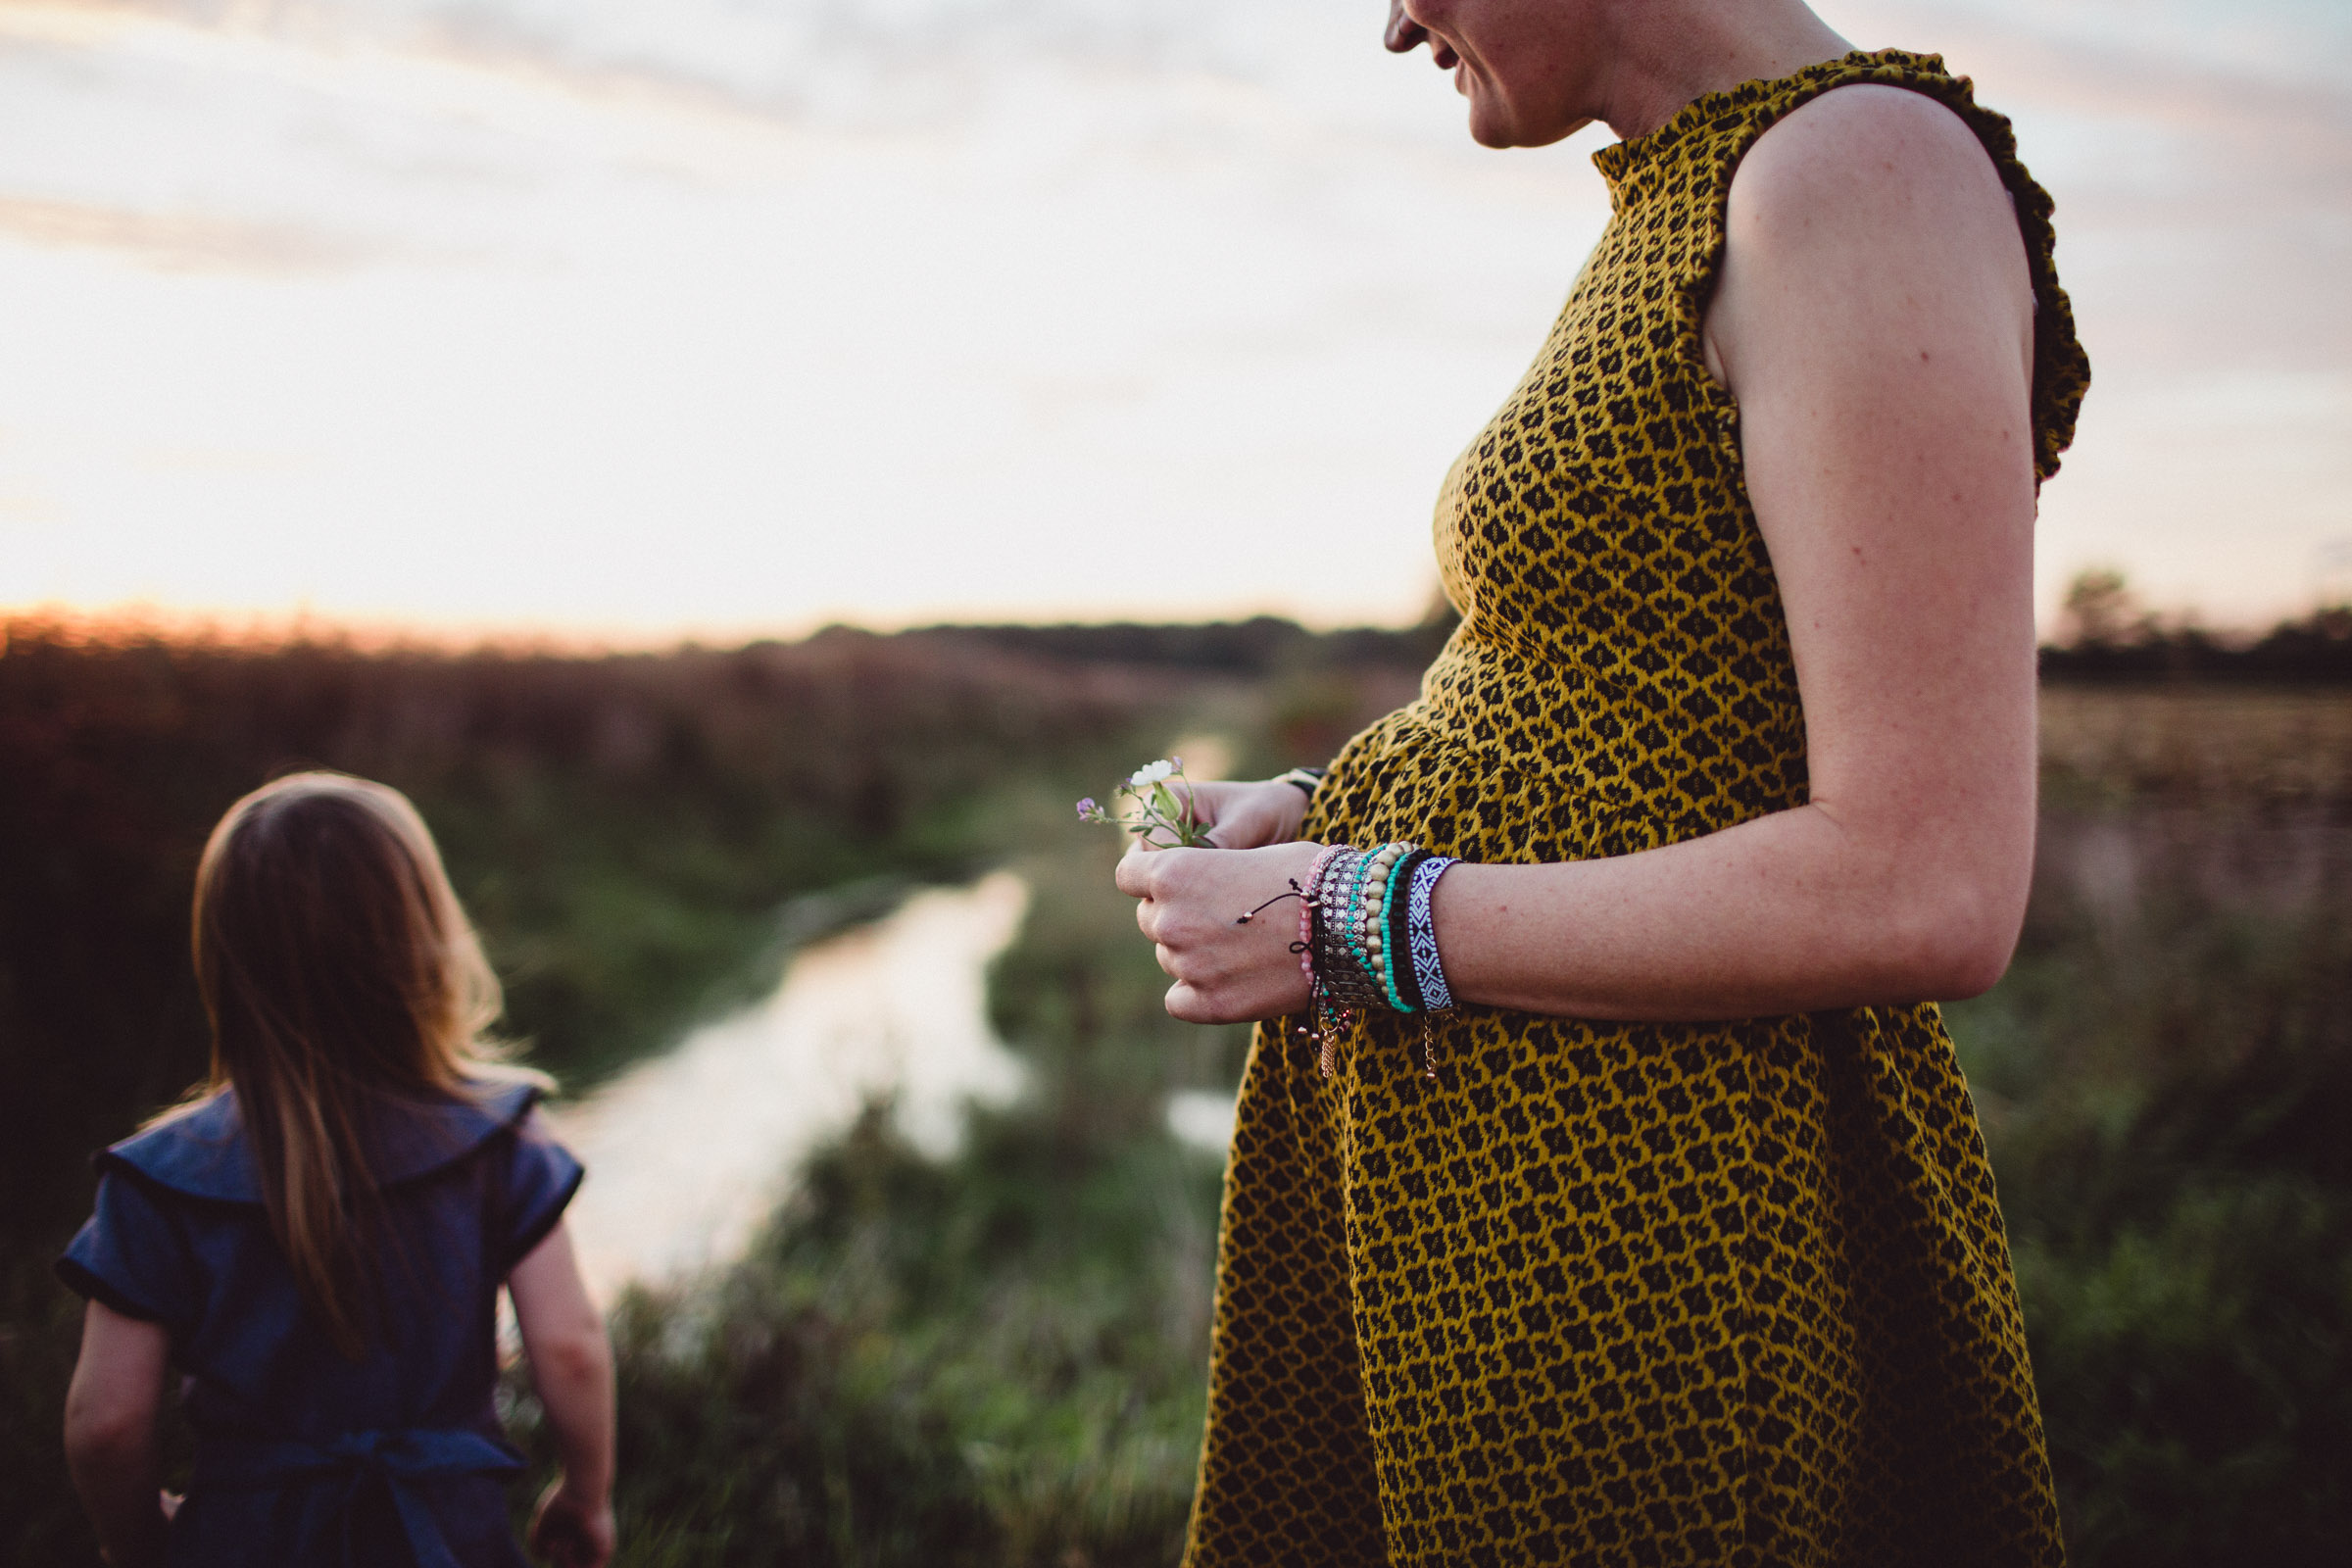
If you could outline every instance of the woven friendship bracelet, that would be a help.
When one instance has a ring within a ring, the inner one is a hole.
[[[1454,858],[1433,856],[1414,867],[1407,902],[1407,938],[1411,961],[1424,1007],[1430,1010],[1444,1010],[1453,1005],[1441,963],[1435,935],[1431,904],[1435,884],[1447,868],[1457,862]]]

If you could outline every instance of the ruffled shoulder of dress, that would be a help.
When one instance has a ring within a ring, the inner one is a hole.
[[[458,1096],[384,1101],[369,1129],[369,1164],[379,1186],[386,1187],[431,1174],[470,1154],[496,1135],[520,1126],[541,1097],[539,1086],[526,1082],[479,1081]],[[100,1171],[122,1168],[172,1192],[207,1200],[260,1204],[264,1200],[235,1094],[231,1089],[214,1095],[167,1120],[112,1146],[95,1158]]]
[[[2079,339],[2071,300],[2059,280],[2055,257],[2054,201],[2022,162],[2010,119],[1977,102],[1971,78],[1949,73],[1941,56],[1889,49],[1852,55],[1785,80],[1750,108],[1752,128],[1737,138],[1742,151],[1771,123],[1827,91],[1846,85],[1869,83],[1904,88],[1940,101],[1974,131],[2009,191],[2023,240],[2035,300],[2035,339],[2032,393],[2036,481],[2053,476],[2072,440],[2091,375],[2089,359]]]
[[[1951,74],[1940,55],[1886,49],[1822,62],[1780,78],[1752,81],[1696,98],[1654,131],[1598,149],[1592,157],[1618,200],[1682,200],[1707,203],[1711,247],[1720,248],[1732,175],[1748,149],[1777,122],[1830,90],[1865,83],[1904,88],[1941,101],[1975,132],[2010,193],[2026,249],[2036,311],[2032,404],[2036,480],[2054,475],[2071,441],[2091,376],[2089,360],[2080,341],[2070,299],[2059,281],[2055,259],[2054,201],[2021,162],[2011,121],[1976,102],[1971,78]]]

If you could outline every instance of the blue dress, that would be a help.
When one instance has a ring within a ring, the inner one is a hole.
[[[358,1568],[519,1568],[524,1561],[510,1525],[504,1484],[522,1468],[494,1412],[496,1294],[510,1272],[555,1226],[577,1187],[583,1168],[533,1117],[534,1088],[485,1085],[472,1099],[388,1103],[370,1124],[370,1155],[383,1197],[379,1311],[366,1359],[348,1360],[304,1308],[292,1273],[270,1231],[232,1091],[100,1153],[96,1210],[57,1265],[75,1292],[167,1329],[173,1362],[186,1376],[184,1404],[196,1437],[195,1477],[169,1533],[172,1565],[354,1565]]]

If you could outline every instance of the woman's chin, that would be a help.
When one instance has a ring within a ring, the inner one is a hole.
[[[1517,128],[1508,116],[1496,113],[1472,98],[1468,125],[1471,138],[1480,145],[1492,149],[1506,149],[1524,145]]]
[[[1534,148],[1553,144],[1591,122],[1591,119],[1563,120],[1548,117],[1531,122],[1508,112],[1506,107],[1474,94],[1470,95],[1468,128],[1474,142],[1491,149]]]

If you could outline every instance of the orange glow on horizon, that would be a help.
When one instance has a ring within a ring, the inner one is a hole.
[[[794,8],[474,0],[460,23],[405,0],[272,5],[0,0],[0,612],[264,646],[327,631],[346,645],[635,650],[802,637],[822,626],[1290,617],[1311,627],[1410,622],[1430,595],[1429,514],[1447,465],[1517,381],[1609,208],[1586,157],[1606,134],[1503,156],[1470,146],[1443,77],[1382,53],[1375,24],[1313,0],[1202,0],[1172,32],[1132,7],[956,8],[957,0],[843,0],[818,26]],[[2059,263],[2096,369],[2076,446],[2043,497],[2037,600],[2047,625],[2077,571],[2117,565],[2151,609],[2249,629],[2309,610],[2352,569],[2352,319],[2338,298],[2352,256],[2351,24],[2287,6],[2221,17],[2182,0],[1824,0],[1824,17],[1858,44],[1942,50],[2017,126],[2025,158],[2059,202]]]

